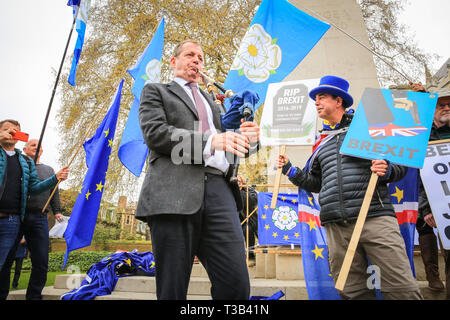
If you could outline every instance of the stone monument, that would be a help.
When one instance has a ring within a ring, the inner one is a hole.
[[[372,53],[339,30],[332,26],[324,36],[304,59],[284,81],[320,78],[325,75],[335,75],[347,79],[350,83],[349,93],[353,96],[355,102],[352,108],[356,109],[365,87],[380,88]],[[366,45],[370,47],[366,28],[363,20],[361,8],[356,0],[289,0],[289,2],[301,10],[325,22],[330,22],[342,29]],[[295,165],[302,168],[311,154],[311,146],[297,147],[288,146],[286,153]],[[274,162],[279,150],[275,146],[270,155],[268,166],[268,183],[273,184],[275,177]],[[295,188],[281,188],[279,192],[297,192]],[[280,183],[290,183],[284,175]],[[318,124],[318,129],[323,128],[320,118]],[[310,11],[317,13],[320,17]],[[324,17],[327,21],[320,18]]]

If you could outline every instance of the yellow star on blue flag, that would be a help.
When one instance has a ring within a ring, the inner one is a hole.
[[[390,195],[392,195],[392,196],[397,198],[397,204],[400,204],[402,199],[403,199],[403,190],[400,190],[396,185],[395,188],[396,192]]]
[[[315,248],[315,249],[311,251],[315,254],[315,259],[316,261],[319,257],[323,259],[324,259],[324,255],[323,257],[322,252],[325,249],[323,248],[318,248],[316,243]]]
[[[258,217],[258,241],[260,245],[281,245],[300,244],[300,225],[298,219],[298,198],[297,194],[278,194],[277,204],[275,209],[270,209],[269,206],[272,200],[273,194],[265,192],[258,192],[258,209],[261,214]]]
[[[85,178],[82,184],[82,188],[88,192],[80,193],[77,198],[65,233],[65,238],[67,246],[64,262],[65,267],[70,251],[85,247],[90,245],[95,227],[98,213],[103,192],[105,178],[108,167],[111,150],[108,141],[112,141],[114,137],[120,105],[123,79],[118,87],[111,106],[105,117],[92,138],[88,139],[83,145],[86,153],[86,164],[88,168]]]

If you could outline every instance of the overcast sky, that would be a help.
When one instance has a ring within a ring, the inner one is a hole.
[[[72,9],[66,6],[67,0],[42,0],[37,3],[31,0],[16,0],[12,1],[2,1],[2,9],[0,13],[0,42],[2,46],[0,53],[0,68],[1,72],[0,83],[0,119],[10,118],[19,120],[23,131],[29,133],[31,137],[39,138],[58,69],[70,29],[72,21]],[[409,25],[411,31],[415,32],[417,41],[422,49],[427,52],[439,54],[442,58],[433,66],[437,70],[450,56],[450,43],[449,39],[450,21],[448,15],[450,11],[450,0],[410,0],[406,12],[400,18],[402,23]],[[52,166],[56,170],[61,167],[57,162],[58,139],[56,130],[55,117],[59,108],[59,101],[55,98],[43,142],[44,152],[41,161]],[[72,55],[75,42],[76,32],[74,32],[68,51],[68,55]],[[22,149],[23,143],[19,142],[17,147]]]

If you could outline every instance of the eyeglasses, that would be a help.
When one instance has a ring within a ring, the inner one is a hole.
[[[450,108],[450,98],[448,97],[443,98],[445,97],[443,97],[438,100],[436,108],[440,110],[444,109],[446,106]]]
[[[445,102],[447,103],[441,103],[437,104],[437,109],[441,110],[445,108],[445,107],[449,107],[450,109],[450,102]]]

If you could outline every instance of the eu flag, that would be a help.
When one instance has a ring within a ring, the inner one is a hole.
[[[310,300],[336,300],[340,299],[338,292],[335,288],[335,285],[329,269],[328,258],[328,252],[326,236],[326,231],[321,225],[319,216],[320,208],[313,194],[309,192],[299,188],[298,201],[299,199],[299,219],[301,227],[300,232],[302,259],[304,273],[308,296]]]
[[[78,14],[76,20],[76,30],[78,34],[77,39],[75,46],[72,64],[68,80],[69,84],[75,87],[75,82],[76,72],[82,49],[84,42],[85,33],[87,20],[88,20],[88,14],[90,6],[91,0],[69,0],[67,5],[73,7],[73,12],[74,18],[78,8]]]
[[[109,159],[113,142],[119,110],[123,83],[123,78],[119,85],[112,104],[106,115],[93,137],[86,141],[83,146],[86,152],[86,162],[88,169],[77,198],[64,235],[67,246],[64,262],[64,268],[68,258],[70,251],[85,247],[90,245],[94,231],[101,200],[105,184],[105,178],[108,167]]]
[[[140,95],[144,85],[148,82],[154,83],[160,81],[161,60],[163,52],[164,35],[165,23],[163,18],[158,27],[150,43],[134,67],[128,71],[135,81],[132,90],[134,96],[134,100],[130,110],[127,122],[121,138],[121,142],[119,147],[118,156],[124,166],[137,177],[139,177],[143,168],[148,153],[148,149],[143,138],[138,118],[138,113],[140,101]]]
[[[256,92],[261,97],[256,109],[265,99],[267,87],[270,83],[281,82],[305,57],[331,26],[303,12],[285,0],[263,0],[258,9],[244,37],[225,81],[224,87],[233,91],[251,90]]]
[[[275,210],[270,208],[273,193],[261,192],[258,195],[258,243],[261,245],[288,245],[292,244],[296,245],[300,245],[300,228],[298,214],[298,198],[297,194],[289,194],[279,193]]]
[[[391,203],[393,204],[395,210],[401,233],[404,239],[407,253],[413,274],[415,277],[415,271],[413,255],[414,247],[414,241],[418,209],[419,186],[418,181],[418,169],[409,167],[406,175],[402,180],[388,184],[388,188],[391,199]]]
[[[150,276],[155,275],[155,260],[153,254],[149,251],[140,253],[135,250],[130,252],[116,252],[96,263],[88,270],[86,276],[79,287],[61,295],[60,300],[91,300],[98,296],[108,295],[113,292],[119,278],[136,275],[138,272]]]

